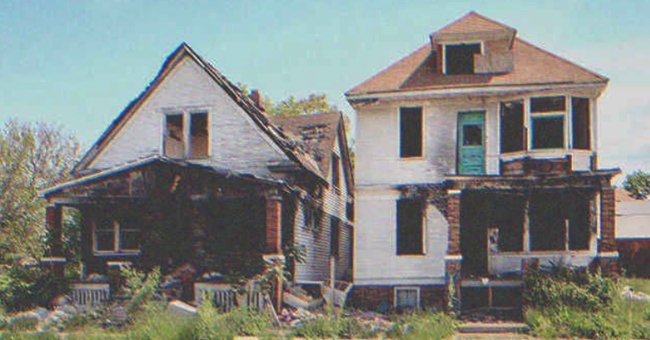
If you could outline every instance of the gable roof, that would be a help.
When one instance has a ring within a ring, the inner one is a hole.
[[[607,78],[536,46],[519,38],[514,38],[512,43],[513,63],[513,69],[510,73],[489,74],[447,75],[437,71],[439,57],[429,42],[424,44],[414,51],[346,92],[346,96],[351,97],[383,93],[475,87],[501,86],[581,84],[599,83],[607,84]],[[492,32],[502,30],[515,32],[514,29],[473,12],[472,11],[459,19],[445,26],[431,35],[432,39],[441,34],[463,34],[479,32]]]
[[[127,106],[109,126],[73,169],[73,173],[79,173],[87,169],[92,162],[105,148],[110,141],[137,111],[146,99],[151,95],[170,73],[185,57],[189,57],[199,65],[231,98],[237,104],[243,109],[260,129],[269,136],[272,141],[292,160],[308,171],[324,180],[316,162],[309,157],[305,151],[299,148],[279,130],[271,124],[260,108],[253,101],[209,63],[197,54],[190,46],[183,42],[166,59],[156,76],[140,95],[130,102]]]
[[[323,112],[319,113],[292,116],[279,116],[269,117],[272,122],[276,125],[286,134],[293,139],[301,142],[303,147],[318,163],[319,168],[324,177],[327,178],[331,169],[331,153],[334,149],[337,138],[340,144],[341,153],[344,170],[348,188],[352,188],[353,184],[347,141],[343,119],[341,112]]]

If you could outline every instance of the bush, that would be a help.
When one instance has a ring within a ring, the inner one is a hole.
[[[147,274],[129,266],[122,266],[120,269],[120,274],[126,279],[122,289],[126,294],[131,296],[131,299],[126,307],[126,312],[131,313],[139,309],[143,305],[149,302],[159,288],[160,281],[161,277],[160,268],[157,267]]]
[[[17,265],[6,265],[0,266],[0,304],[9,311],[18,311],[27,310],[36,306],[46,306],[50,300],[58,294],[67,291],[68,287],[66,280],[55,276],[50,272],[38,267],[32,267],[28,268],[15,264]]]
[[[194,327],[194,320],[188,317],[181,317],[168,313],[163,302],[151,302],[142,306],[142,310],[137,316],[136,320],[124,335],[126,339],[161,340],[168,339],[190,339],[195,338]]]

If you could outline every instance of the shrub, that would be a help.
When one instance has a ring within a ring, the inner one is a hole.
[[[120,274],[126,279],[122,289],[126,294],[131,296],[131,299],[126,307],[126,311],[130,313],[135,311],[148,302],[154,295],[159,288],[161,275],[159,266],[157,267],[147,274],[129,266],[122,266],[120,269]]]
[[[224,315],[223,320],[226,326],[234,333],[240,336],[260,336],[266,334],[273,326],[269,318],[259,312],[249,309],[240,307],[235,309]]]
[[[234,337],[235,335],[226,327],[223,316],[219,314],[212,302],[212,300],[208,298],[204,298],[198,310],[198,315],[194,329],[194,334],[197,339],[229,339]]]
[[[31,267],[27,268],[16,264],[17,265],[6,265],[0,266],[0,304],[9,311],[17,311],[26,310],[36,306],[45,306],[56,295],[66,291],[68,286],[66,279],[58,278],[50,272],[38,267]]]
[[[142,311],[138,313],[134,323],[128,329],[124,335],[126,339],[145,339],[149,340],[166,339],[191,339],[195,337],[194,330],[194,320],[187,317],[180,317],[167,312],[164,303],[158,302],[151,302],[142,306]]]

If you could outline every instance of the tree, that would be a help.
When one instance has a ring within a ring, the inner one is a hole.
[[[628,191],[631,195],[633,197],[637,199],[646,199],[650,193],[650,173],[647,173],[640,170],[639,170],[627,175],[625,180],[623,184],[624,189]]]
[[[336,111],[338,110],[336,106],[329,103],[326,94],[310,94],[307,98],[297,99],[293,96],[291,96],[286,99],[276,103],[272,103],[268,97],[265,97],[263,101],[267,114],[271,116],[292,116],[315,113],[319,112]]]
[[[14,258],[26,256],[37,258],[42,255],[44,248],[44,215],[45,201],[38,196],[39,191],[67,178],[78,157],[79,144],[73,136],[63,131],[61,127],[44,123],[28,123],[11,120],[0,126],[0,262],[6,262]]]

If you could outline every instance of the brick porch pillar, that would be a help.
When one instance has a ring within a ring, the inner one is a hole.
[[[455,312],[459,312],[461,307],[461,273],[462,257],[460,249],[460,206],[461,190],[447,190],[447,210],[448,232],[448,237],[447,256],[445,256],[445,270],[446,288],[447,292],[446,297],[446,303],[449,310]]]
[[[600,238],[598,241],[598,251],[599,263],[603,273],[611,275],[618,273],[618,255],[615,236],[615,195],[614,188],[608,186],[602,188],[600,192],[601,199],[600,204],[600,209],[601,213],[600,220]]]
[[[282,196],[278,193],[271,193],[266,196],[265,208],[266,212],[265,222],[266,226],[265,241],[265,253],[264,258],[267,263],[271,266],[284,264],[284,257],[282,253],[281,237],[282,233],[282,221],[281,217],[282,213]],[[282,278],[279,276],[274,284],[272,295],[273,304],[277,313],[281,310],[283,285]]]
[[[49,251],[49,256],[45,256],[42,260],[43,263],[48,265],[48,266],[54,273],[58,277],[63,277],[64,273],[64,265],[66,261],[63,251],[62,230],[62,207],[59,205],[50,205],[46,207],[46,230],[48,231],[47,244]]]

